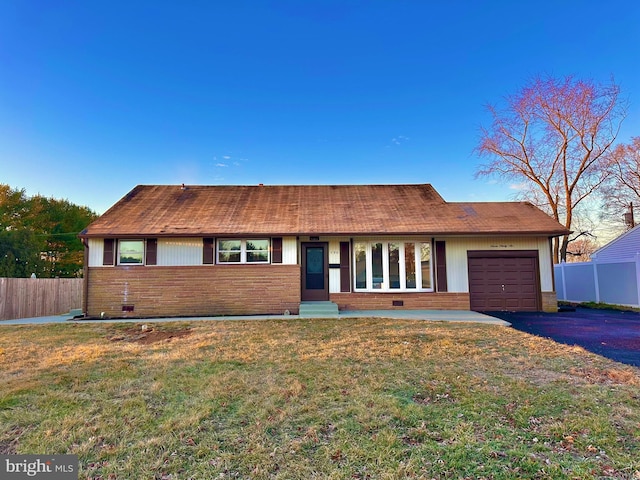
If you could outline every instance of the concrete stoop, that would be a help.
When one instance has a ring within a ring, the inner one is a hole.
[[[337,304],[329,301],[320,301],[318,302],[301,302],[299,310],[299,318],[338,318],[339,312]]]

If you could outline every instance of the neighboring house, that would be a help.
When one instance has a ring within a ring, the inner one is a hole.
[[[592,261],[604,262],[627,261],[633,258],[640,253],[640,226],[636,226],[622,234],[594,252],[591,256]]]
[[[90,316],[167,316],[298,313],[301,302],[332,301],[342,310],[394,309],[557,310],[552,267],[551,238],[566,233],[566,228],[529,203],[511,202],[448,203],[429,185],[247,186],[182,186],[138,186],[79,234],[85,245],[85,313]]]

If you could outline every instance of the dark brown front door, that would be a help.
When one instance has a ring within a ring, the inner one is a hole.
[[[328,282],[328,247],[326,243],[302,243],[302,274],[301,301],[325,301],[329,300]]]
[[[538,251],[483,252],[468,252],[468,264],[470,303],[471,310],[482,311],[535,311],[540,310],[540,283],[538,269]]]

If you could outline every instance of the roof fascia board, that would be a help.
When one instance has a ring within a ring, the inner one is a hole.
[[[359,232],[288,232],[284,233],[278,232],[246,232],[240,233],[214,232],[188,233],[157,233],[149,232],[114,234],[79,234],[79,238],[191,238],[214,237],[236,238],[257,237],[318,236],[408,236],[475,237],[529,237],[534,236],[557,237],[565,235],[570,232],[536,231],[524,232],[518,231],[480,232],[422,231],[391,232],[368,231]]]

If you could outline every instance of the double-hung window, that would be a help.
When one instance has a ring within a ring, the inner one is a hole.
[[[269,263],[269,239],[220,239],[217,243],[217,263],[222,264],[247,263]]]
[[[354,246],[354,255],[355,291],[427,291],[432,290],[432,275],[431,242],[402,241],[355,241]]]

